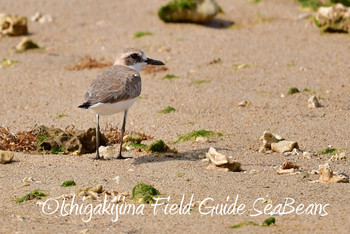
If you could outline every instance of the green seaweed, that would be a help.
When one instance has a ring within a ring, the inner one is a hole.
[[[259,224],[252,221],[246,221],[242,222],[236,225],[230,226],[228,227],[234,229],[239,228],[250,225],[257,226],[259,226]]]
[[[142,183],[140,183],[135,186],[132,191],[132,200],[133,200],[139,203],[153,203],[155,202],[154,197],[159,196],[160,194],[160,192],[156,189],[153,186]]]
[[[261,224],[256,223],[252,221],[245,221],[238,224],[237,225],[229,226],[229,228],[235,229],[250,225],[255,226],[262,226],[266,227],[270,226],[274,224],[274,226],[276,221],[274,217],[269,217],[271,218],[268,218]]]
[[[303,8],[309,8],[313,10],[317,10],[319,7],[323,5],[324,4],[320,1],[322,0],[298,0],[301,4]]]
[[[19,63],[18,62],[17,60],[13,60],[5,58],[4,57],[0,64],[0,68],[11,67],[13,67],[15,63]]]
[[[41,190],[37,189],[36,189],[31,192],[27,194],[21,198],[17,199],[16,202],[17,203],[24,203],[22,202],[30,200],[35,199],[41,199],[41,197],[45,197],[48,195],[39,191]]]
[[[222,133],[216,133],[212,131],[202,130],[198,130],[200,131],[193,131],[187,134],[182,135],[178,135],[178,140],[177,140],[172,144],[176,144],[180,142],[185,142],[191,140],[196,140],[196,138],[201,137],[203,137],[209,139],[211,137],[218,136],[222,136]]]
[[[176,109],[170,106],[168,106],[168,107],[162,110],[158,111],[158,113],[166,114],[170,113],[174,111],[176,111]]]
[[[288,91],[288,93],[286,94],[290,95],[301,92],[297,89],[299,88],[293,87],[291,87]]]
[[[350,6],[350,0],[327,0],[329,1],[321,0],[298,0],[298,1],[302,6],[304,8],[308,8],[314,11],[316,11],[319,7],[324,6],[330,6],[337,3],[341,3],[345,6]]]
[[[149,151],[154,152],[167,152],[169,149],[169,147],[165,144],[163,140],[158,140],[154,142],[148,147],[148,149]]]
[[[75,186],[76,184],[74,180],[68,180],[70,181],[66,181],[61,184],[61,187],[66,187]]]
[[[59,118],[68,117],[68,115],[64,114],[58,114],[57,116],[58,120]]]
[[[178,172],[176,174],[177,177],[182,178],[185,174],[186,173]]]
[[[65,153],[64,149],[60,146],[57,145],[55,146],[51,149],[51,153],[54,154],[64,154]]]
[[[193,84],[198,85],[205,83],[209,83],[212,81],[210,80],[197,80],[199,81],[194,81]]]
[[[337,150],[338,149],[334,148],[327,147],[324,151],[320,152],[319,155],[323,155],[332,154],[336,152]]]
[[[39,135],[38,140],[40,143],[44,141],[49,137],[46,136],[40,136]]]
[[[195,1],[193,0],[173,0],[173,1],[164,6],[159,9],[158,14],[159,18],[166,22],[171,22],[175,21],[176,16],[174,16],[174,12],[180,12],[186,10],[191,10],[195,8],[196,8],[197,5]]]
[[[150,32],[145,32],[139,31],[141,32],[138,32],[134,34],[134,38],[138,38],[146,36],[150,36],[154,34]]]
[[[274,217],[271,217],[267,219],[262,223],[262,226],[269,226],[276,223],[274,222],[276,221]]]
[[[136,149],[142,148],[140,149],[148,149],[148,146],[144,144],[132,142],[129,142],[125,145],[128,146],[132,147]]]
[[[236,71],[242,69],[252,67],[257,65],[254,64],[237,64],[233,65],[233,70]]]
[[[172,74],[168,74],[164,76],[163,79],[168,79],[169,80],[177,78],[180,78],[177,76]]]

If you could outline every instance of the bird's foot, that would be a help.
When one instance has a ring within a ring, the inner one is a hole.
[[[118,157],[115,158],[118,159],[128,159],[133,157],[125,157],[120,154],[119,153]]]

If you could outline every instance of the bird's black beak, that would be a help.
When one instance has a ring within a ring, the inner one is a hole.
[[[149,58],[148,57],[145,61],[147,64],[152,65],[165,65],[162,61],[156,60]]]

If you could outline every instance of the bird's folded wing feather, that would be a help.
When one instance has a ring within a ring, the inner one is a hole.
[[[121,66],[111,66],[104,71],[95,78],[92,83],[85,96],[85,101],[93,105],[99,103],[114,103],[125,100],[134,98],[140,95],[141,91],[141,79],[139,74],[135,71],[129,68]]]

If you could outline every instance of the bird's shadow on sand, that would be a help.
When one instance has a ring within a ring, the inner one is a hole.
[[[214,19],[208,22],[203,24],[203,26],[204,26],[217,29],[226,29],[234,25],[236,23],[232,22],[234,21],[228,20],[223,19],[215,18]]]
[[[134,160],[133,164],[136,165],[144,164],[149,163],[158,163],[162,162],[183,160],[188,161],[199,161],[204,157],[200,158],[198,155],[202,153],[207,153],[209,149],[209,147],[205,148],[204,148],[181,152],[175,154],[169,153],[158,153],[160,154],[155,153],[143,155],[136,158],[134,158]],[[221,150],[232,151],[231,149],[221,148],[216,148],[217,150]]]

